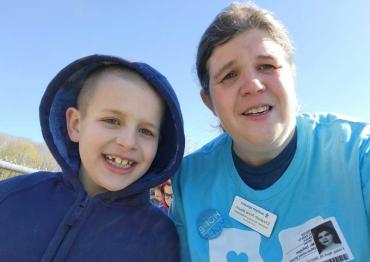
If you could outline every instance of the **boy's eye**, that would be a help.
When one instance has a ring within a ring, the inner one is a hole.
[[[140,133],[146,136],[154,137],[154,133],[150,130],[146,128],[140,128],[139,131]]]
[[[106,118],[108,119],[103,119],[103,123],[104,122],[111,125],[120,125],[120,121],[118,119],[112,118]]]

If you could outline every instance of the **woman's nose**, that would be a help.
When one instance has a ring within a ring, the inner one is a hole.
[[[241,80],[240,93],[242,96],[247,95],[253,95],[261,92],[265,90],[265,86],[262,81],[256,73],[245,73],[242,78]]]

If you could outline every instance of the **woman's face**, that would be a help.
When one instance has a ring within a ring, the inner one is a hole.
[[[286,53],[283,48],[268,36],[264,31],[253,29],[239,34],[229,41],[215,48],[207,64],[210,78],[209,82],[210,90],[209,95],[202,91],[202,98],[204,102],[220,120],[222,127],[232,136],[234,143],[234,149],[238,156],[249,163],[258,165],[270,160],[280,153],[294,133],[296,105],[296,97],[294,83],[294,67],[286,60]]]
[[[318,240],[322,245],[327,247],[333,244],[333,236],[330,232],[326,231],[323,231],[318,234]]]

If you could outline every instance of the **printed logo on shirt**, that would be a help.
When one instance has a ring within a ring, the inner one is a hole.
[[[245,261],[264,262],[260,254],[259,249],[261,240],[261,236],[257,232],[251,231],[247,231],[234,228],[224,228],[222,234],[217,238],[209,241],[209,253],[210,261],[215,262],[230,262]]]

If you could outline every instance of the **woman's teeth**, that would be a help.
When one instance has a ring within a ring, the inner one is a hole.
[[[266,105],[258,107],[255,108],[252,108],[248,110],[245,113],[244,111],[244,115],[254,114],[258,114],[268,111],[270,108],[270,106]]]
[[[126,159],[122,159],[119,157],[111,155],[105,155],[105,157],[109,163],[120,168],[128,168],[132,166],[134,162]]]

